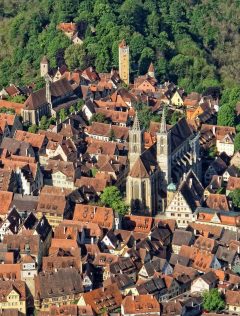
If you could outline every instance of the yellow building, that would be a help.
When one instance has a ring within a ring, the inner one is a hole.
[[[1,281],[0,284],[0,298],[1,296],[0,305],[0,310],[3,310],[16,309],[20,312],[26,315],[26,289],[25,282],[21,281]]]
[[[125,40],[121,40],[123,41],[119,44],[119,74],[121,79],[128,85],[129,85],[129,46],[127,46]]]

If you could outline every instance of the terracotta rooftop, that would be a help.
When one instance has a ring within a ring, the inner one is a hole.
[[[12,192],[4,191],[0,191],[0,216],[6,215],[8,212],[10,208],[11,203],[13,198],[13,194]]]
[[[6,279],[21,280],[21,266],[18,262],[17,264],[1,264],[0,267],[0,279]]]
[[[226,303],[229,307],[230,306],[240,307],[240,292],[238,291],[227,290],[225,296]]]
[[[60,249],[67,250],[65,251],[70,251],[74,249],[78,249],[78,245],[76,240],[68,239],[64,239],[52,238],[51,243],[50,249],[49,250],[49,254],[53,254],[57,252]]]
[[[75,184],[76,187],[80,188],[85,186],[85,187],[89,188],[93,188],[97,193],[99,192],[103,192],[103,191],[107,185],[107,181],[108,182],[106,179],[101,179],[86,177],[81,177],[80,179],[76,179]]]
[[[26,296],[26,286],[25,282],[18,280],[14,281],[1,281],[0,284],[0,298],[1,302],[5,302],[8,301],[7,295],[8,296],[12,290],[16,291],[19,295],[19,300],[21,301],[25,301],[27,297]]]
[[[124,310],[124,314],[132,314],[136,315],[140,314],[159,313],[160,316],[160,305],[156,298],[152,295],[145,294],[147,295],[142,294],[137,296],[132,295],[128,296],[125,297],[122,302],[122,306]]]
[[[117,286],[117,284],[113,284],[104,288],[99,288],[82,294],[82,297],[85,303],[85,304],[90,305],[93,309],[95,313],[100,314],[107,305],[107,311],[111,311],[121,306],[122,300],[122,296]]]
[[[126,141],[128,138],[129,129],[126,127],[119,126],[115,125],[105,124],[106,123],[93,122],[91,126],[88,127],[88,134],[91,135],[96,135],[105,137],[109,137],[111,134],[111,130],[112,130],[116,139],[120,139],[124,141]]]
[[[114,224],[114,217],[113,210],[110,208],[103,207],[91,205],[77,204],[75,207],[74,212],[73,219],[78,221],[85,222],[95,223],[99,225],[102,228],[112,229],[112,228]]]
[[[203,251],[205,251],[211,253],[212,253],[216,245],[216,244],[215,240],[211,238],[207,238],[203,236],[199,236],[196,240],[194,244],[194,248],[195,247]]]
[[[226,199],[226,195],[222,194],[209,194],[208,199],[207,197],[206,203],[207,207],[218,210],[222,210],[229,211],[229,207],[227,197]]]
[[[234,177],[230,176],[228,180],[228,181],[227,185],[226,190],[232,191],[236,189],[240,189],[240,178],[236,177]]]
[[[195,257],[193,262],[192,267],[200,271],[204,272],[208,271],[209,268],[211,268],[211,265],[213,261],[214,255],[212,254],[208,254],[203,252],[199,252]]]
[[[0,121],[6,121],[7,125],[12,126],[13,126],[16,116],[15,114],[0,113]]]
[[[73,32],[77,31],[77,24],[75,23],[72,22],[68,23],[62,23],[58,24],[57,28],[62,31],[65,32]]]
[[[110,155],[114,155],[116,150],[117,146],[115,142],[106,142],[98,140],[96,140],[92,138],[88,138],[88,144],[87,153],[91,155],[94,154],[101,154]]]
[[[129,215],[130,216],[125,216],[123,219],[123,223],[124,229],[136,232],[145,233],[150,233],[152,226],[153,222],[153,218],[145,216]]]
[[[0,108],[3,108],[4,107],[8,109],[12,109],[16,111],[14,112],[19,115],[21,115],[22,111],[23,107],[24,109],[24,104],[18,103],[13,102],[4,100],[0,100]]]
[[[26,142],[31,144],[32,146],[32,147],[40,149],[43,145],[45,140],[45,136],[44,135],[36,134],[24,131],[18,130],[17,130],[14,136],[14,138],[22,142]]]

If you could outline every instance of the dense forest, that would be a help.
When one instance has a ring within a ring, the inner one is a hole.
[[[181,86],[187,91],[195,90],[200,92],[211,86],[226,88],[237,86],[240,80],[240,63],[239,59],[240,43],[240,0],[234,0],[104,0],[67,0],[63,1],[55,0],[0,0],[0,88],[12,82],[20,84],[25,84],[33,81],[40,84],[39,73],[39,62],[44,53],[49,59],[52,67],[60,66],[65,62],[71,70],[77,67],[83,68],[91,64],[95,66],[97,71],[104,72],[118,66],[118,42],[124,38],[130,46],[131,58],[131,72],[132,78],[137,75],[146,73],[150,60],[154,62],[157,77],[160,81],[169,80],[173,81]],[[56,29],[58,22],[81,22],[86,24],[83,46],[73,45],[65,35]]]

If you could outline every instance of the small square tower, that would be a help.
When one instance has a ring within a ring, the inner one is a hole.
[[[48,74],[49,70],[49,62],[46,56],[44,56],[41,61],[40,64],[40,73],[41,77],[45,77]]]
[[[129,85],[129,46],[127,46],[125,40],[123,39],[121,43],[119,45],[119,74],[121,79],[128,85]]]

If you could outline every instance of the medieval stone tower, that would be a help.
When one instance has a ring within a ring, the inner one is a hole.
[[[171,140],[170,135],[171,133],[167,131],[165,112],[165,109],[163,109],[162,119],[161,122],[160,131],[157,135],[157,161],[162,173],[162,188],[165,192],[166,191],[167,185],[170,183],[171,179]]]
[[[123,41],[119,44],[119,74],[121,79],[128,85],[129,85],[129,46],[127,46],[125,40],[121,40]]]
[[[49,71],[49,62],[46,56],[44,56],[41,61],[40,64],[40,73],[41,77],[45,77],[45,75],[47,75]]]
[[[129,151],[128,158],[129,156],[130,171],[136,161],[144,151],[144,140],[143,138],[144,132],[145,131],[141,130],[139,121],[137,113],[136,112],[132,129],[129,130]]]

